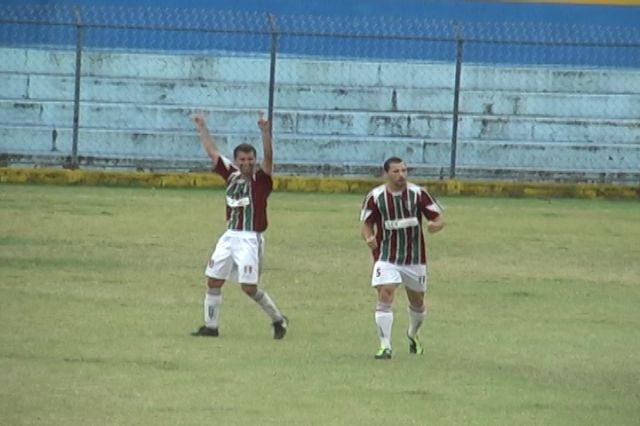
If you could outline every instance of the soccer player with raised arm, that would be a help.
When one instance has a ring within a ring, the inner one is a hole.
[[[221,289],[227,279],[240,283],[242,290],[258,304],[271,319],[273,326],[273,339],[282,339],[287,331],[288,321],[267,293],[258,287],[264,243],[263,234],[267,227],[267,200],[272,190],[273,184],[272,180],[273,156],[271,132],[271,124],[260,115],[258,125],[261,131],[264,154],[260,167],[256,167],[256,149],[250,144],[241,144],[235,147],[232,161],[221,155],[213,138],[208,131],[204,115],[200,113],[193,117],[202,145],[213,163],[213,171],[219,174],[226,182],[226,211],[227,229],[218,241],[205,270],[207,289],[204,300],[204,324],[192,335],[216,337],[219,335],[219,323],[222,294]]]
[[[375,359],[390,359],[392,355],[391,334],[394,317],[392,305],[396,288],[402,284],[405,288],[409,304],[409,326],[407,332],[410,353],[422,354],[424,349],[417,335],[426,315],[424,300],[427,286],[427,260],[422,221],[423,215],[427,220],[427,232],[434,233],[439,231],[445,226],[441,209],[431,195],[424,189],[407,181],[407,167],[403,160],[397,157],[391,157],[384,162],[384,170],[386,183],[376,187],[368,193],[364,201],[361,212],[361,235],[372,252],[374,261],[371,283],[377,292],[377,303],[375,311],[375,321],[381,347],[375,355]]]

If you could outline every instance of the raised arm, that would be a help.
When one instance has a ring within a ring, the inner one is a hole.
[[[261,131],[262,140],[263,146],[263,159],[261,164],[261,168],[266,174],[271,175],[273,170],[273,150],[272,143],[271,124],[269,121],[264,119],[264,114],[260,111],[259,116],[258,125]]]
[[[203,113],[198,113],[193,116],[193,120],[199,133],[201,143],[203,147],[215,166],[218,162],[220,155],[218,148],[213,138],[210,134],[206,125],[206,121]]]

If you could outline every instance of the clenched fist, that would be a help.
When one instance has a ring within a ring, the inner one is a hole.
[[[206,127],[206,122],[204,114],[201,112],[197,112],[199,113],[194,114],[193,119],[194,122],[198,128],[202,128]]]
[[[264,112],[260,111],[259,114],[259,118],[257,123],[262,132],[269,132],[271,127],[271,123],[267,120],[264,117]]]

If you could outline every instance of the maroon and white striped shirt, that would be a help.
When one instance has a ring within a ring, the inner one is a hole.
[[[373,225],[376,229],[377,248],[373,252],[374,260],[384,261],[395,264],[403,265],[426,264],[427,259],[426,250],[422,229],[422,215],[431,220],[437,219],[441,212],[441,208],[426,190],[412,183],[408,183],[405,189],[397,193],[390,192],[385,184],[373,188],[366,197],[363,204],[361,214],[361,221]]]
[[[218,173],[226,182],[226,211],[227,229],[232,230],[262,232],[266,230],[268,224],[267,219],[267,199],[273,188],[272,177],[259,168],[249,180],[242,175],[237,167],[226,157],[220,156],[214,168],[214,172]]]

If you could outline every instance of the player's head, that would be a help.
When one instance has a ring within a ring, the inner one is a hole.
[[[406,165],[402,159],[398,157],[390,157],[385,161],[383,166],[386,178],[389,185],[393,189],[397,190],[402,189],[406,186],[408,170]]]
[[[239,169],[241,173],[245,175],[249,175],[253,173],[255,167],[256,161],[256,151],[254,147],[249,144],[244,143],[235,147],[233,152],[234,158],[234,162]]]

